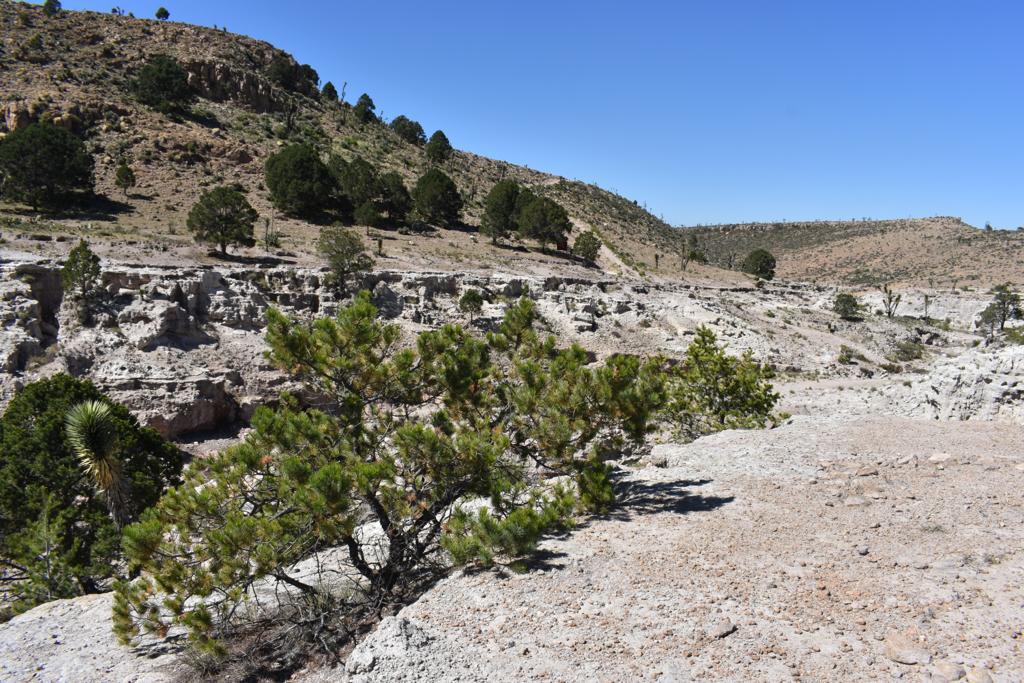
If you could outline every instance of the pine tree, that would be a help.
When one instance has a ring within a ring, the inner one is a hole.
[[[187,221],[187,227],[197,241],[215,244],[222,255],[226,255],[228,245],[251,246],[255,244],[254,227],[258,214],[237,186],[221,186],[204,193],[190,211]]]
[[[484,201],[484,212],[481,222],[480,230],[482,234],[490,236],[495,245],[517,229],[516,210],[517,200],[520,194],[520,186],[513,180],[502,180],[494,185]]]
[[[567,233],[571,231],[572,225],[567,213],[561,205],[546,197],[535,197],[520,208],[518,215],[518,228],[520,236],[527,239],[534,239],[544,248],[550,243],[561,245],[565,243]]]
[[[83,324],[88,324],[99,297],[101,270],[99,257],[91,250],[87,242],[83,238],[69,253],[61,272],[64,288],[76,305],[79,319]]]
[[[373,259],[367,252],[360,237],[354,231],[338,227],[326,227],[321,230],[318,242],[318,251],[325,259],[330,272],[327,283],[341,294],[346,294],[351,281],[354,277],[371,269],[373,265]]]
[[[324,84],[321,92],[322,98],[326,101],[332,103],[338,102],[339,96],[336,88],[330,80]]]
[[[439,164],[448,160],[453,155],[453,149],[447,137],[441,130],[437,130],[432,135],[426,145],[425,152],[428,161],[434,164]]]
[[[10,133],[0,141],[0,192],[7,200],[26,201],[35,211],[41,207],[58,208],[77,192],[92,193],[94,161],[80,139],[70,132],[51,123],[35,123]]]
[[[376,107],[372,99],[368,94],[363,93],[358,99],[353,109],[353,113],[358,121],[364,124],[374,122],[378,119],[375,113]]]
[[[421,124],[403,115],[398,115],[388,126],[404,140],[410,144],[421,145],[425,144],[426,138],[424,130]]]
[[[167,55],[157,54],[150,57],[132,84],[132,89],[136,98],[142,103],[164,113],[179,113],[195,98],[189,86],[187,74],[177,60]]]
[[[289,216],[304,218],[315,218],[333,204],[337,195],[337,184],[331,173],[315,151],[307,145],[290,145],[268,159],[265,166],[265,179],[274,206]]]
[[[381,208],[387,213],[390,220],[396,222],[404,222],[413,206],[413,200],[401,176],[396,172],[388,172],[380,177],[382,192]]]
[[[774,278],[775,273],[776,261],[774,257],[771,253],[764,249],[756,249],[747,256],[742,265],[742,271],[764,280],[770,280]]]
[[[424,220],[443,226],[453,226],[458,222],[463,203],[462,199],[454,182],[448,176],[438,169],[429,169],[419,180],[412,194],[417,212]]]
[[[156,11],[155,15],[156,19],[161,21],[165,21],[169,19],[170,15],[169,11],[164,7],[160,6]]]
[[[578,236],[573,244],[572,253],[577,256],[583,259],[589,264],[593,264],[596,260],[602,246],[602,242],[593,231],[585,231]]]

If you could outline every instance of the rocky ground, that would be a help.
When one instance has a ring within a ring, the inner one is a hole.
[[[587,520],[571,534],[547,540],[528,573],[458,573],[444,580],[396,616],[387,618],[340,666],[299,672],[303,681],[596,680],[934,680],[1011,681],[1024,679],[1019,613],[1023,603],[1022,506],[1017,483],[1024,474],[1024,347],[984,345],[971,326],[987,298],[963,293],[905,292],[904,317],[842,322],[830,311],[834,288],[782,283],[759,288],[740,282],[675,282],[536,272],[525,275],[380,270],[365,280],[384,316],[411,332],[465,319],[456,302],[469,287],[483,290],[489,300],[475,326],[480,332],[497,323],[508,301],[526,293],[535,298],[547,328],[564,343],[578,341],[601,358],[615,352],[682,354],[698,324],[710,325],[733,352],[748,351],[779,369],[780,408],[794,416],[773,431],[726,432],[682,446],[666,436],[640,463],[619,463],[620,505],[607,517]],[[52,262],[9,253],[0,278],[4,395],[36,377],[64,370],[90,379],[198,456],[229,443],[251,409],[290,385],[262,360],[262,318],[271,304],[299,317],[330,314],[340,302],[321,285],[322,272],[309,268],[105,266],[106,310],[94,328],[78,325]],[[173,642],[126,650],[110,635],[109,594],[45,604],[0,626],[0,680],[157,681],[180,677],[185,659]],[[929,320],[920,308],[929,293]]]

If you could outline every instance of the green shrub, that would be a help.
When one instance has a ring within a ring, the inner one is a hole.
[[[89,382],[58,375],[28,384],[10,401],[0,421],[0,557],[17,610],[24,609],[48,600],[98,592],[119,569],[120,537],[102,494],[86,475],[66,436],[65,419],[72,408],[86,401],[100,401],[109,405],[113,450],[131,492],[129,519],[137,519],[140,512],[155,503],[166,486],[178,483],[182,464],[181,454],[152,430],[141,428],[125,407],[112,403]]]
[[[775,273],[776,261],[773,255],[765,249],[756,249],[747,256],[742,265],[743,272],[750,274],[765,280],[773,280]]]
[[[833,305],[833,311],[843,319],[848,321],[859,320],[861,312],[861,306],[856,297],[848,293],[839,293],[835,298]]]
[[[189,87],[187,73],[173,57],[157,53],[151,57],[133,82],[132,89],[136,98],[142,103],[164,113],[172,113],[179,112],[195,98]]]
[[[5,199],[26,202],[35,210],[41,207],[58,208],[77,192],[92,193],[94,163],[83,142],[71,132],[47,122],[31,124],[10,133],[0,141],[0,192]]]
[[[585,231],[578,236],[573,244],[572,253],[591,264],[595,262],[602,246],[602,242],[593,231]]]
[[[318,251],[326,260],[330,273],[327,279],[330,286],[342,294],[346,293],[351,280],[356,276],[369,270],[373,265],[373,259],[366,251],[361,238],[354,231],[338,227],[326,227],[321,230],[318,242]]]
[[[315,218],[334,204],[337,193],[337,184],[328,169],[314,150],[306,145],[290,145],[268,159],[265,166],[265,179],[273,204],[287,215],[304,218]]]
[[[128,197],[128,191],[136,186],[136,176],[132,168],[123,162],[118,167],[115,174],[115,185],[122,190],[126,200]]]

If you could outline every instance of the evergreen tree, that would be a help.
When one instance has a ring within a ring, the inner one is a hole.
[[[61,272],[63,285],[66,293],[75,304],[78,318],[82,324],[89,324],[99,299],[101,274],[100,259],[90,248],[87,242],[83,238],[69,253]]]
[[[589,264],[593,264],[596,260],[602,246],[602,242],[593,231],[585,231],[578,236],[573,244],[572,253],[577,256],[583,259]]]
[[[270,193],[273,204],[287,215],[304,218],[314,218],[332,205],[337,194],[337,185],[330,172],[313,149],[306,145],[292,145],[282,150],[268,159],[265,166],[266,185]]]
[[[401,176],[396,172],[388,172],[380,177],[382,192],[381,209],[387,213],[390,220],[396,222],[404,222],[413,207],[413,200]]]
[[[62,6],[60,0],[45,0],[42,6],[44,14],[48,17],[56,16],[61,10]]]
[[[354,214],[355,224],[371,227],[379,227],[383,222],[383,217],[376,203],[372,201],[367,201],[357,207]]]
[[[840,293],[836,295],[833,305],[833,311],[839,315],[842,319],[851,321],[859,319],[861,311],[861,306],[857,299],[854,295],[847,293]]]
[[[251,246],[255,244],[254,233],[254,225],[258,215],[238,186],[221,186],[204,193],[190,211],[187,221],[187,227],[197,241],[216,245],[221,253],[226,255],[228,245]]]
[[[165,21],[169,19],[170,15],[169,11],[164,7],[160,6],[157,10],[155,14],[156,19],[161,21]]]
[[[572,225],[564,208],[556,202],[546,197],[535,197],[523,206],[518,216],[518,227],[520,236],[527,239],[534,239],[544,248],[550,243],[560,246],[565,243],[567,233],[571,231]]]
[[[328,102],[334,103],[338,102],[339,98],[338,92],[332,82],[329,81],[325,83],[321,92],[323,99]]]
[[[365,124],[378,120],[375,113],[376,108],[374,103],[368,94],[363,93],[358,99],[352,110],[358,122]]]
[[[181,453],[150,429],[143,429],[125,407],[112,403],[90,383],[61,374],[26,385],[9,403],[0,420],[0,552],[6,577],[25,579],[6,584],[21,610],[46,600],[96,592],[118,570],[120,557],[120,533],[110,515],[106,496],[84,469],[64,424],[70,409],[90,400],[108,406],[104,420],[109,454],[118,459],[123,486],[131,491],[131,505],[126,510],[126,521],[134,521],[142,510],[156,502],[165,486],[177,483],[182,464]]]
[[[339,166],[339,178],[341,190],[356,208],[365,204],[375,202],[379,199],[382,193],[382,185],[375,168],[368,162],[357,156],[351,161]]]
[[[360,237],[354,231],[338,227],[326,227],[321,230],[318,242],[318,250],[325,259],[330,272],[327,283],[341,294],[347,293],[350,282],[354,277],[370,270],[373,265],[373,258],[367,253]]]
[[[429,169],[419,180],[412,194],[417,212],[426,221],[444,226],[453,226],[458,222],[463,203],[455,183],[448,176],[438,169]]]
[[[982,316],[983,323],[987,323],[992,327],[1002,331],[1009,320],[1022,317],[1021,298],[1019,294],[1013,291],[1010,283],[994,286],[991,292],[995,295],[991,304],[983,311]]]
[[[479,290],[475,289],[468,289],[462,296],[459,301],[459,306],[460,310],[468,314],[470,324],[474,324],[475,318],[481,311],[483,306],[484,300]]]
[[[765,280],[770,280],[774,278],[776,263],[774,256],[765,249],[756,249],[747,256],[742,265],[742,271]]]
[[[426,138],[424,130],[421,124],[403,115],[398,115],[388,126],[404,140],[410,144],[421,145],[425,144]]]
[[[115,176],[115,185],[123,191],[125,199],[127,199],[129,190],[136,186],[136,177],[132,168],[123,162],[117,168]]]
[[[47,122],[33,124],[16,130],[0,140],[0,195],[6,199],[26,202],[35,210],[41,207],[57,208],[75,192],[92,192],[94,160],[87,151],[83,142],[70,132]]]
[[[485,199],[484,206],[484,212],[481,222],[480,232],[491,237],[493,243],[497,244],[499,240],[505,239],[511,233],[517,230],[517,217],[516,208],[520,190],[519,184],[512,180],[502,180],[495,184]]]
[[[136,98],[142,103],[164,113],[172,113],[179,112],[194,99],[194,95],[189,87],[187,74],[175,58],[162,54],[157,54],[150,57],[132,84],[132,89]]]
[[[448,160],[453,155],[453,149],[447,137],[441,130],[437,130],[432,135],[426,145],[425,152],[428,161],[434,164],[439,164]]]

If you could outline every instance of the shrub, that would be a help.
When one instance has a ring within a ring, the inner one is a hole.
[[[565,247],[567,233],[571,231],[572,226],[567,213],[560,204],[546,197],[534,197],[520,208],[517,218],[519,235],[524,238],[533,239],[540,243],[543,248],[552,243],[561,248]]]
[[[173,624],[185,627],[196,644],[210,653],[224,652],[218,638],[260,612],[238,608],[261,580],[276,584],[281,595],[291,593],[297,634],[314,604],[322,619],[399,600],[415,591],[426,571],[442,559],[442,548],[455,562],[487,565],[515,560],[532,549],[545,531],[568,527],[574,508],[585,500],[598,510],[612,497],[608,470],[591,453],[645,437],[664,386],[660,360],[614,359],[602,367],[590,367],[587,353],[577,347],[559,351],[534,331],[535,310],[527,298],[512,306],[499,330],[485,339],[474,338],[458,325],[421,333],[413,348],[399,349],[400,328],[380,322],[366,292],[336,316],[302,324],[270,310],[267,335],[271,360],[327,399],[328,410],[302,409],[288,399],[275,411],[259,409],[247,442],[187,471],[186,482],[124,534],[132,564],[144,572],[135,582],[119,584],[115,600],[115,629],[125,643],[144,631],[164,634]],[[360,580],[347,583],[354,594],[347,600],[316,576],[297,578],[288,574],[296,562],[338,545],[346,549],[349,568]],[[568,488],[544,486],[532,477],[535,468],[549,475],[568,475],[582,493],[577,497]],[[304,637],[345,638],[345,629],[315,629]],[[490,501],[485,511],[472,514],[461,505],[479,497]],[[217,487],[203,487],[207,467],[216,478]],[[366,531],[370,521],[379,533]]]
[[[187,227],[197,241],[217,245],[221,254],[226,255],[228,245],[251,246],[255,244],[254,233],[254,225],[258,215],[238,186],[221,186],[204,193],[192,208],[187,219]]]
[[[6,199],[26,202],[35,210],[41,207],[57,208],[76,192],[92,192],[94,160],[87,151],[83,142],[69,131],[49,123],[36,123],[14,131],[0,141],[0,193]]]
[[[331,81],[327,81],[324,85],[321,92],[322,98],[326,101],[334,103],[339,101],[339,95],[335,87]]]
[[[701,326],[697,329],[694,341],[689,345],[682,364],[675,370],[669,414],[684,436],[692,438],[726,429],[763,427],[774,420],[773,410],[779,397],[770,383],[774,375],[771,369],[756,362],[749,351],[739,357],[728,355],[709,328]]]
[[[307,145],[290,145],[268,159],[265,166],[266,185],[270,193],[273,204],[287,215],[306,218],[316,217],[333,203],[337,188],[333,177],[315,151]]]
[[[330,286],[342,294],[346,293],[351,279],[355,276],[372,269],[373,259],[366,251],[361,238],[354,231],[338,227],[326,227],[321,230],[317,249],[327,262],[330,273],[327,279]]]
[[[189,87],[187,73],[173,57],[157,53],[151,57],[141,70],[132,85],[133,94],[142,103],[164,113],[179,112],[194,99],[194,95]]]
[[[129,493],[127,519],[136,520],[140,512],[157,501],[164,487],[178,482],[182,464],[181,453],[150,429],[141,428],[125,407],[112,403],[88,381],[77,380],[65,375],[60,375],[28,384],[10,402],[0,420],[0,559],[18,610],[49,600],[100,591],[118,569],[120,556],[120,536],[103,493],[85,473],[66,433],[65,420],[70,410],[86,401],[98,401],[107,406],[110,453],[116,460]]]
[[[161,21],[165,21],[169,19],[170,15],[169,11],[164,7],[160,6],[156,11],[155,15],[156,19]]]
[[[493,243],[497,244],[499,240],[505,239],[511,233],[517,230],[516,204],[520,193],[520,187],[514,180],[502,180],[494,185],[484,201],[484,212],[481,222],[480,230],[482,234],[490,236]]]
[[[64,289],[76,304],[78,317],[84,325],[90,321],[100,289],[101,270],[99,257],[91,250],[87,242],[83,238],[69,253],[61,272]]]
[[[463,204],[462,199],[454,182],[448,176],[438,169],[429,169],[419,180],[412,194],[417,211],[424,220],[444,226],[451,226],[457,223]]]
[[[358,99],[352,110],[358,122],[365,124],[378,120],[375,113],[376,108],[374,103],[368,94],[363,93]]]
[[[854,295],[847,293],[838,293],[833,303],[833,311],[843,319],[851,321],[860,319],[861,306],[857,299]]]
[[[773,279],[775,274],[776,261],[773,255],[765,249],[757,249],[749,253],[742,265],[743,272],[750,274],[758,278],[769,280]]]
[[[432,135],[426,145],[425,150],[426,157],[431,163],[438,164],[445,162],[453,155],[453,149],[447,137],[441,130],[437,130]]]
[[[577,237],[573,245],[572,253],[591,264],[595,262],[602,246],[602,242],[593,231],[585,231]]]
[[[124,192],[125,199],[127,199],[129,190],[136,186],[136,176],[132,168],[123,162],[118,167],[115,174],[115,185]]]
[[[410,144],[421,145],[425,144],[426,138],[424,130],[421,124],[403,115],[399,115],[388,125],[397,135]]]

